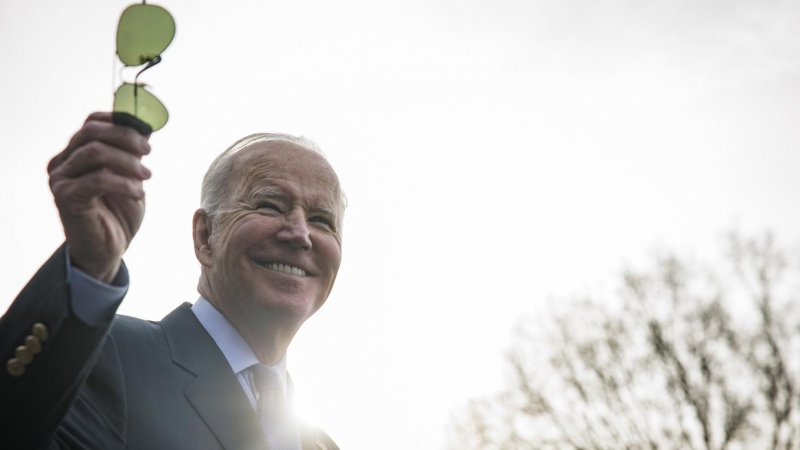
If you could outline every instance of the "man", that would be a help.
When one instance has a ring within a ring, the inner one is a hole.
[[[291,394],[291,382],[285,372],[285,351],[301,324],[322,306],[332,289],[341,259],[341,232],[345,201],[335,172],[309,141],[284,135],[253,135],[236,143],[213,162],[202,183],[202,205],[193,216],[194,251],[201,266],[197,303],[181,305],[159,323],[114,315],[127,289],[128,277],[122,257],[145,217],[143,182],[151,176],[140,160],[151,151],[147,137],[112,123],[110,113],[94,113],[73,137],[65,150],[49,162],[50,183],[67,241],[38,271],[0,321],[0,350],[7,365],[0,378],[0,438],[3,448],[192,449],[336,449],[334,442],[321,430],[297,422],[286,409],[286,396]]]

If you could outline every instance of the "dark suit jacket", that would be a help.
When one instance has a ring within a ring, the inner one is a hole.
[[[266,449],[267,445],[250,402],[224,356],[191,311],[188,302],[181,305],[159,323],[119,315],[102,326],[90,326],[71,314],[63,245],[40,269],[0,320],[0,355],[4,364],[29,334],[34,323],[46,324],[50,336],[21,376],[13,377],[4,369],[0,378],[0,448],[138,449]],[[338,448],[323,431],[305,424],[302,429],[303,450]]]

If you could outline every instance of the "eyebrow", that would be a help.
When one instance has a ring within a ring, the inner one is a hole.
[[[335,211],[331,208],[326,206],[317,206],[313,209],[317,212],[324,213],[334,217],[336,217]]]
[[[267,189],[259,189],[252,194],[252,198],[285,198],[286,196],[285,194],[275,190]]]

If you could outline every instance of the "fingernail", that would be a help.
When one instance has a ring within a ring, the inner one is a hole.
[[[142,175],[147,179],[149,179],[150,178],[152,174],[150,170],[147,168],[143,166],[140,166]]]
[[[151,152],[151,148],[149,144],[150,143],[145,143],[144,149],[143,150],[143,154],[149,154]]]

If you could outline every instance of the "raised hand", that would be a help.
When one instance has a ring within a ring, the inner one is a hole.
[[[141,157],[150,153],[149,136],[143,136],[131,128],[112,124],[111,113],[101,112],[91,114],[63,151],[54,157],[48,165],[49,182],[60,216],[69,249],[72,264],[98,280],[108,283],[114,279],[120,267],[122,257],[142,223],[145,208],[144,199],[143,180],[150,178],[150,171],[141,164]]]

